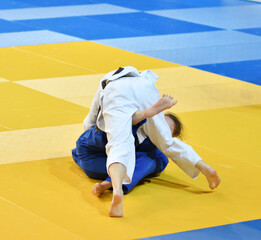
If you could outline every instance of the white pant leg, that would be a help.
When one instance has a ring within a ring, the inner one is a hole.
[[[104,92],[102,108],[102,112],[104,119],[105,127],[105,131],[107,135],[108,141],[106,146],[107,160],[107,172],[110,165],[114,163],[119,163],[123,164],[126,168],[126,174],[123,183],[127,184],[131,182],[135,166],[135,153],[134,138],[132,132],[132,115],[139,109],[136,102],[131,89],[130,83],[131,79],[126,78],[120,80],[109,83],[106,87]]]

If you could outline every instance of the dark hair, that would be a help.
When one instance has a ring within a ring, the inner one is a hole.
[[[173,138],[174,137],[177,137],[181,139],[183,138],[183,125],[180,119],[179,118],[179,117],[172,113],[167,113],[164,115],[172,119],[175,125],[174,130],[172,133]]]

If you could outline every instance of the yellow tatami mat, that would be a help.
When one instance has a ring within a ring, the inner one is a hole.
[[[54,44],[7,48],[0,48],[1,59],[0,63],[0,154],[0,189],[1,235],[3,239],[69,239],[135,239],[256,219],[261,217],[260,196],[261,183],[259,179],[261,172],[261,145],[260,141],[261,125],[261,87],[256,85],[213,74],[90,42],[75,42],[71,43]],[[158,177],[147,180],[124,197],[124,217],[120,219],[109,218],[108,214],[112,195],[108,190],[100,199],[91,194],[92,185],[97,181],[88,178],[73,161],[70,152],[82,130],[82,122],[88,111],[99,81],[106,72],[128,64],[141,70],[150,69],[161,76],[156,84],[160,92],[174,95],[179,103],[170,110],[178,113],[185,125],[185,141],[192,145],[202,158],[218,171],[222,181],[218,189],[211,191],[202,174],[194,181],[187,176],[171,162],[163,173]]]
[[[74,104],[32,89],[19,85],[13,82],[2,82],[0,85],[1,92],[0,99],[1,118],[0,123],[1,125],[14,130],[21,129],[25,129],[39,127],[55,126],[59,125],[79,123],[79,118],[83,118],[86,114],[86,108],[79,106]]]

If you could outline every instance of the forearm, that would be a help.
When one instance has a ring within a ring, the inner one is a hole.
[[[140,111],[135,112],[132,117],[132,124],[133,126],[137,124],[147,118],[146,113],[144,110],[140,110]]]
[[[196,166],[198,162],[202,160],[202,158],[196,153],[192,147],[176,138],[174,138],[173,141],[172,145],[164,152],[167,157],[168,157],[193,179],[197,177],[200,171],[199,170]]]
[[[198,161],[202,160],[198,154],[194,151],[192,147],[176,138],[171,137],[171,132],[164,118],[164,114],[159,114],[148,120],[148,122],[144,126],[144,130],[146,134],[157,148],[169,158],[191,177],[194,178],[198,176],[199,170],[195,166]]]

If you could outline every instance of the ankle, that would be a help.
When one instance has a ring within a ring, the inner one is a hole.
[[[113,195],[123,195],[123,190],[120,188],[116,188],[118,189],[113,189]]]

